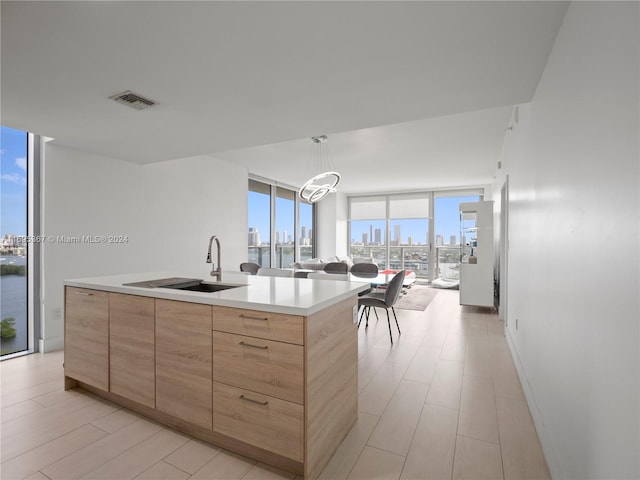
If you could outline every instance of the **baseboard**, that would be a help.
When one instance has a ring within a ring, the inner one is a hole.
[[[509,330],[505,328],[505,334],[507,342],[523,391],[526,400],[528,405],[547,464],[552,479],[566,478],[563,474],[548,431],[544,423],[542,415],[538,407],[524,368],[520,359],[514,343],[511,337]]]
[[[46,353],[54,351],[61,350],[64,348],[64,337],[60,336],[60,337],[49,338],[45,339],[39,339],[39,353]]]

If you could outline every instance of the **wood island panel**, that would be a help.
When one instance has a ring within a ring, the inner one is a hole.
[[[213,306],[213,329],[231,333],[302,345],[304,338],[304,317],[270,312],[258,311],[227,307]]]
[[[110,293],[109,301],[110,321],[109,341],[110,377],[110,391],[114,393],[138,402],[149,407],[155,407],[155,300],[150,297],[144,297],[124,294]]]
[[[156,299],[156,409],[208,429],[212,427],[212,306],[161,299]]]
[[[109,391],[109,294],[102,291],[72,287],[65,287],[65,349],[64,368],[65,376],[74,380],[88,383],[106,391]],[[66,385],[70,385],[74,382],[64,381]]]
[[[306,452],[305,465],[305,479],[317,478],[324,467],[357,420],[358,404],[358,362],[357,327],[353,320],[358,300],[354,297],[336,304],[308,317],[306,322],[305,359],[306,370],[305,419]]]
[[[302,404],[304,400],[304,351],[302,346],[252,337],[230,334],[225,332],[213,331],[213,377],[215,381],[262,393],[267,395]]]

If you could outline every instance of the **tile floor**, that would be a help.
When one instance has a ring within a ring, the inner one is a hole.
[[[549,479],[549,474],[533,423],[497,316],[485,310],[458,306],[458,291],[441,290],[424,312],[397,310],[402,333],[391,347],[384,313],[377,324],[374,318],[366,332],[363,325],[359,332],[359,420],[322,472],[322,479]],[[25,479],[245,479],[297,479],[301,478],[213,447],[144,419],[122,408],[81,391],[63,391],[62,351],[44,355],[36,354],[1,362],[1,476],[3,480]]]

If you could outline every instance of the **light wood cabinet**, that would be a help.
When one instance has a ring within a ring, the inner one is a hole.
[[[109,335],[110,391],[114,393],[152,408],[155,408],[155,302],[154,298],[114,293],[109,293]]]
[[[65,376],[106,391],[109,391],[109,293],[101,291],[71,287],[65,287],[65,351],[64,366]]]
[[[357,331],[354,320],[357,297],[346,299],[308,316],[287,315],[71,287],[66,287],[65,346],[65,388],[72,388],[80,382],[82,387],[135,411],[208,442],[311,479],[318,477],[324,466],[357,419]]]
[[[156,408],[160,411],[202,427],[212,429],[212,306],[168,300],[156,299]]]
[[[295,316],[239,309],[215,307],[213,311],[213,403],[214,407],[213,430],[238,439],[257,447],[297,461],[303,461],[304,443],[304,330],[304,318]]]
[[[304,409],[302,405],[220,383],[214,381],[213,386],[213,424],[216,431],[263,449],[301,462],[303,461],[304,441],[303,433]]]
[[[213,380],[301,404],[304,398],[303,380],[304,370],[304,354],[302,346],[262,339],[254,337],[242,336],[223,332],[213,331]]]
[[[304,343],[304,317],[299,316],[234,308],[213,306],[213,330],[220,331],[301,345]]]

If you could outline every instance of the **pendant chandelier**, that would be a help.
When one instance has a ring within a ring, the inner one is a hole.
[[[336,187],[340,180],[341,176],[334,170],[328,146],[326,143],[328,139],[326,135],[311,137],[310,139],[318,146],[315,153],[315,157],[312,158],[311,165],[314,169],[313,176],[300,188],[299,193],[300,198],[310,203],[314,203],[326,197],[328,194],[336,191]]]

